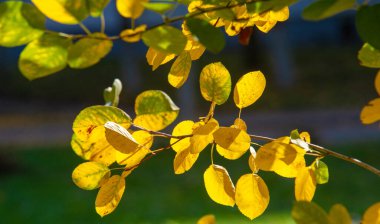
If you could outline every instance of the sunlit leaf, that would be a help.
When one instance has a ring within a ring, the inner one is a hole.
[[[328,219],[327,213],[321,208],[313,202],[299,201],[294,204],[291,214],[294,220],[297,224],[328,224],[330,223]]]
[[[101,217],[102,217],[109,214],[115,210],[119,203],[121,199],[125,189],[125,182],[124,178],[118,175],[114,175],[106,182],[102,185],[97,195],[95,203],[96,211]]]
[[[104,125],[105,129],[105,135],[108,142],[117,150],[122,153],[128,154],[133,152],[137,150],[141,146],[128,131],[122,126],[114,122],[109,121]]]
[[[302,148],[307,151],[309,151],[311,150],[309,145],[307,141],[304,140],[304,138],[310,142],[310,136],[307,132],[303,132],[303,137],[301,137],[301,136],[297,129],[293,130],[292,130],[291,134],[290,132],[291,143],[296,145]]]
[[[257,173],[259,169],[258,168],[256,164],[256,154],[251,153],[250,157],[249,155],[248,163],[250,168],[253,173]]]
[[[187,148],[183,150],[179,151],[178,151],[175,157],[173,165],[175,174],[180,174],[184,173],[190,169],[194,164],[198,158],[199,154],[200,153],[196,153],[194,154],[190,152],[190,147]]]
[[[191,153],[200,153],[208,144],[212,143],[214,139],[212,133],[217,130],[219,126],[218,121],[214,119],[210,119],[205,125],[203,122],[198,122],[198,127],[194,128],[193,135],[190,139],[191,145]]]
[[[211,199],[217,203],[228,206],[234,206],[235,202],[234,198],[235,194],[235,188],[226,169],[224,167],[217,165],[210,165],[207,169],[204,174],[204,182],[207,192]]]
[[[370,124],[375,122],[380,121],[380,98],[376,98],[368,103],[362,110],[360,116],[361,122],[364,124]]]
[[[147,3],[142,3],[146,10],[147,9],[156,12],[160,14],[163,14],[168,11],[173,9],[176,5],[172,3],[168,3],[154,2],[145,2]]]
[[[141,16],[144,11],[144,8],[143,3],[150,1],[148,0],[116,0],[116,6],[118,11],[123,17],[135,19]]]
[[[358,58],[360,62],[361,65],[364,66],[372,68],[380,68],[380,50],[377,49],[371,46],[370,44],[366,43],[365,43],[358,53]]]
[[[119,36],[125,41],[130,43],[134,43],[139,41],[141,40],[142,32],[144,32],[145,31],[147,26],[144,24],[139,26],[134,29],[126,29],[121,32]]]
[[[216,149],[218,153],[222,156],[227,159],[234,160],[238,159],[243,155],[244,155],[246,151],[232,151],[224,148],[219,145],[216,145]]]
[[[363,41],[371,45],[377,49],[380,49],[380,38],[378,38],[380,34],[380,24],[378,16],[380,13],[380,4],[374,4],[376,5],[369,6],[365,5],[360,7],[356,14],[356,28],[358,32],[359,35]]]
[[[350,215],[346,208],[343,205],[339,204],[334,204],[330,209],[328,216],[330,223],[331,224],[352,224],[352,220]]]
[[[44,15],[37,10],[33,5],[21,2],[22,1],[8,1],[6,2],[1,2],[0,5],[0,46],[11,47],[19,46],[27,43],[41,36],[45,27],[45,19]]]
[[[380,202],[378,202],[369,207],[365,212],[363,216],[361,224],[380,224]]]
[[[231,77],[229,71],[225,68],[223,64],[219,62],[215,63],[212,63],[204,67],[201,72],[200,79],[200,87],[202,96],[208,101],[213,102],[219,105],[223,104],[228,98],[230,94],[231,90]]]
[[[236,118],[234,122],[233,128],[234,127],[240,129],[244,131],[247,131],[247,126],[244,120],[240,119],[241,118]]]
[[[75,184],[80,188],[86,190],[91,190],[95,189],[99,187],[106,181],[107,181],[111,174],[109,168],[105,165],[101,163],[95,162],[86,162],[81,164],[75,168],[72,174],[72,179]]]
[[[137,96],[135,102],[135,107],[136,117],[133,122],[137,125],[154,131],[158,131],[163,129],[172,123],[177,117],[179,112],[179,108],[178,108],[167,94],[161,91],[157,90],[149,90],[145,91]]]
[[[222,147],[231,151],[237,152],[246,151],[249,149],[251,140],[250,136],[244,131],[240,129],[229,127],[221,127],[213,133],[214,139],[216,143]]]
[[[324,184],[328,182],[329,178],[329,174],[328,167],[323,161],[319,160],[315,161],[317,162],[314,162],[312,167],[314,171],[315,175],[316,181],[318,184]]]
[[[89,67],[97,63],[111,51],[113,44],[112,40],[107,40],[107,36],[102,33],[93,33],[87,38],[81,39],[72,45],[69,49],[68,59],[68,63],[71,68],[75,68],[80,69]]]
[[[191,57],[189,52],[185,51],[183,51],[177,58],[174,62],[172,66],[168,75],[168,81],[173,87],[180,88],[186,81],[190,72],[192,62]]]
[[[298,171],[297,175],[295,179],[295,197],[297,201],[311,201],[314,195],[316,188],[316,179],[315,174],[313,169],[309,167],[304,167]]]
[[[236,192],[235,196],[236,204],[239,208],[240,212],[252,220],[257,217],[261,215],[266,209],[269,203],[270,198],[268,189],[265,183],[262,178],[255,174],[246,174],[241,176],[238,181],[236,185]]]
[[[339,13],[349,9],[353,9],[356,2],[355,0],[319,0],[314,2],[305,8],[302,14],[303,18],[307,20],[311,20],[315,21],[324,19],[335,15]]]
[[[21,72],[27,79],[31,80],[42,77],[50,75],[64,69],[66,66],[68,54],[68,49],[71,44],[71,40],[61,37],[57,35],[49,34],[44,34],[44,35],[28,44],[21,53],[19,59],[19,68]]]
[[[190,120],[186,120],[177,124],[173,130],[172,135],[174,136],[191,135],[193,132],[193,128],[194,122]],[[182,151],[186,149],[191,145],[190,138],[191,137],[188,137],[180,140],[176,138],[171,138],[170,141],[170,145],[172,145],[172,149],[176,152],[178,152]]]
[[[59,23],[66,24],[77,24],[86,18],[89,14],[87,6],[87,0],[74,0],[76,1],[68,0],[31,0],[34,4],[39,10],[49,18]]]
[[[90,15],[94,17],[98,17],[102,14],[105,7],[109,4],[110,0],[87,0],[90,13]]]
[[[216,220],[214,215],[210,214],[206,215],[205,215],[200,218],[197,222],[197,224],[216,224]]]
[[[254,72],[250,72],[242,76],[238,81],[235,86],[234,91],[234,101],[237,107],[239,108],[243,108],[249,106],[258,100],[262,94],[265,88],[266,84],[266,80],[262,72],[260,71],[256,71]]]
[[[170,54],[164,53],[160,51],[154,49],[150,47],[147,52],[146,56],[148,64],[152,66],[152,70],[154,71],[155,70],[161,65],[166,63],[172,60],[176,55],[174,54]]]
[[[179,55],[184,49],[187,43],[187,39],[180,30],[168,25],[163,25],[165,26],[160,26],[150,30],[143,33],[142,38],[143,42],[148,46],[160,51],[171,54],[172,53]]]

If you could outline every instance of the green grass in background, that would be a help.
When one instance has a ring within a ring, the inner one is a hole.
[[[182,175],[174,175],[172,166],[173,152],[164,152],[158,156],[148,161],[127,178],[125,193],[116,211],[102,219],[95,213],[94,204],[97,191],[85,191],[78,188],[71,182],[71,171],[82,161],[68,148],[52,148],[17,150],[1,149],[0,158],[0,211],[1,223],[40,223],[69,224],[73,223],[135,224],[162,223],[166,224],[187,223],[195,223],[198,218],[205,214],[212,213],[216,215],[218,224],[251,223],[259,224],[270,223],[293,223],[290,216],[291,207],[294,201],[293,190],[295,182],[291,179],[285,179],[268,172],[260,172],[270,191],[271,199],[270,205],[264,215],[252,222],[239,213],[236,207],[225,207],[212,202],[208,197],[203,185],[203,173],[209,164],[209,150],[202,153],[197,164],[189,172]],[[324,161],[330,166],[330,180],[328,184],[319,186],[316,193],[315,201],[327,210],[335,203],[343,203],[357,219],[364,210],[372,204],[380,200],[380,178],[354,165],[332,158],[326,158]],[[334,146],[335,150],[354,156],[375,166],[380,167],[379,153],[380,142],[360,144]],[[215,163],[225,166],[229,171],[232,179],[235,183],[241,175],[250,172],[247,163],[247,156],[237,161],[227,161],[216,155]]]

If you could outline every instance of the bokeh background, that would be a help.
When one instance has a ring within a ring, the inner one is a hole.
[[[66,69],[48,77],[30,82],[22,76],[17,67],[18,56],[23,48],[0,48],[0,211],[1,223],[182,223],[193,223],[204,214],[214,213],[219,223],[292,223],[290,213],[294,200],[294,181],[264,172],[260,172],[269,187],[271,198],[269,207],[264,215],[252,222],[248,221],[236,208],[224,207],[213,203],[208,197],[203,185],[203,172],[210,163],[208,153],[203,153],[195,166],[188,172],[179,176],[173,173],[172,162],[175,152],[168,151],[147,162],[127,178],[126,191],[116,211],[102,220],[96,213],[94,207],[96,191],[85,191],[78,188],[71,182],[71,172],[81,161],[70,148],[71,123],[82,108],[97,104],[103,104],[102,90],[113,83],[114,78],[119,78],[124,86],[119,106],[133,116],[134,99],[140,92],[150,89],[159,89],[167,92],[181,109],[178,121],[186,119],[196,119],[207,114],[209,105],[200,95],[198,78],[202,67],[212,62],[220,61],[229,69],[234,84],[242,74],[255,70],[261,70],[267,78],[267,87],[261,99],[251,107],[243,110],[242,117],[248,124],[250,133],[275,137],[289,135],[290,131],[297,128],[310,133],[313,142],[354,157],[380,168],[380,130],[378,124],[364,126],[359,122],[360,110],[370,100],[378,97],[374,88],[375,70],[361,67],[356,57],[362,43],[356,33],[354,22],[355,11],[347,12],[319,22],[304,21],[301,17],[301,11],[311,1],[305,0],[291,7],[290,20],[279,24],[267,35],[255,29],[249,46],[240,46],[236,37],[229,37],[225,49],[218,55],[207,53],[193,65],[189,79],[181,89],[176,90],[167,83],[167,76],[171,63],[152,71],[145,59],[146,48],[142,43],[130,44],[120,41],[115,42],[112,52],[97,65],[83,70]],[[343,203],[357,221],[366,208],[380,200],[380,178],[354,165],[332,158],[325,158],[330,168],[330,183],[318,187],[314,200],[327,210],[335,203]],[[116,35],[122,30],[130,26],[129,22],[118,15],[115,8],[115,2],[111,1],[106,10],[107,34]],[[232,180],[236,182],[239,176],[248,172],[247,156],[237,161],[228,161],[216,156],[216,163],[223,165],[230,171]],[[224,105],[216,108],[216,117],[225,125],[229,125],[239,114],[231,99]],[[78,26],[63,26],[48,20],[47,27],[52,30],[70,33],[82,33]],[[160,18],[153,13],[146,12],[138,23],[154,24]],[[84,23],[93,31],[99,30],[99,20],[87,19]],[[165,130],[171,132],[172,125]]]

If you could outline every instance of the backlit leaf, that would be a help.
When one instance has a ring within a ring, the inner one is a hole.
[[[219,126],[218,122],[214,119],[211,119],[205,124],[202,122],[195,123],[199,125],[199,126],[195,128],[193,132],[193,136],[190,138],[191,146],[191,153],[199,153],[209,144],[213,142],[213,132],[217,130]]]
[[[199,153],[196,153],[194,154],[190,152],[190,147],[187,148],[178,152],[177,153],[175,157],[173,165],[175,174],[181,174],[189,170],[193,166],[197,159],[199,155]]]
[[[258,100],[261,96],[265,88],[266,84],[266,80],[262,72],[260,71],[256,71],[254,72],[250,72],[242,76],[238,81],[235,86],[234,91],[234,101],[237,107],[240,108],[244,108],[251,105],[252,104]]]
[[[305,141],[305,139],[310,141],[310,135],[306,132],[301,132],[303,133],[303,137],[301,137],[301,136],[297,129],[293,130],[292,130],[291,134],[290,132],[291,143],[296,145],[302,148],[306,151],[310,151],[311,150],[309,145],[307,141]]]
[[[216,224],[216,220],[214,215],[210,214],[206,215],[205,215],[200,218],[197,222],[197,224]]]
[[[105,165],[101,163],[95,162],[86,162],[81,164],[75,168],[72,174],[72,179],[75,184],[80,188],[84,189],[85,190],[91,190],[95,189],[99,187],[106,181],[107,181],[111,174],[109,168]]]
[[[364,124],[370,124],[375,122],[380,121],[380,98],[376,98],[368,103],[362,110],[360,116],[361,122]]]
[[[74,0],[76,1],[68,0],[31,0],[34,4],[39,10],[49,18],[59,23],[66,24],[77,24],[86,18],[89,14],[87,6],[87,0]]]
[[[239,208],[240,212],[252,220],[257,217],[261,215],[266,209],[269,203],[270,198],[268,189],[265,183],[262,178],[255,174],[246,174],[241,176],[238,181],[236,185],[236,192],[235,196],[236,204]]]
[[[114,122],[109,121],[104,125],[105,129],[105,135],[108,142],[117,150],[122,153],[126,154],[131,153],[135,151],[140,147],[141,147],[139,144],[129,132],[122,126]]]
[[[158,131],[163,129],[172,123],[177,117],[179,112],[179,108],[178,108],[167,94],[161,91],[157,90],[149,90],[145,91],[137,96],[135,102],[135,107],[136,117],[133,122],[137,125],[154,131]]]
[[[380,224],[380,202],[378,202],[369,207],[365,212],[362,219],[362,224]]]
[[[104,9],[108,4],[111,1],[109,0],[87,0],[90,13],[90,15],[94,17],[98,17],[102,14]]]
[[[142,38],[143,42],[148,46],[160,51],[171,54],[172,53],[179,55],[184,49],[187,43],[187,39],[180,30],[168,25],[163,25],[165,26],[160,26],[153,29],[147,31],[143,33]]]
[[[134,29],[126,29],[121,32],[119,36],[125,41],[127,42],[134,43],[140,41],[142,34],[146,29],[147,26],[144,24],[139,26]]]
[[[204,182],[207,192],[211,199],[217,203],[228,206],[234,206],[235,202],[234,198],[235,194],[235,188],[226,169],[224,167],[217,165],[210,165],[207,169],[204,174]]]
[[[105,103],[106,106],[112,106],[117,107],[119,103],[119,98],[122,88],[122,84],[120,80],[116,78],[113,83],[111,87],[107,87],[103,92],[103,96]]]
[[[125,189],[125,182],[124,178],[118,175],[113,175],[107,182],[102,185],[97,195],[95,203],[96,211],[101,217],[102,217],[109,214],[115,210],[119,203],[121,199]]]
[[[64,69],[66,66],[68,54],[68,49],[71,44],[71,40],[51,34],[44,34],[44,35],[28,44],[21,53],[19,59],[18,65],[21,72],[27,79],[32,80],[38,78],[44,77],[57,72]]]
[[[349,9],[353,9],[356,2],[355,0],[319,0],[314,2],[305,8],[302,14],[303,18],[307,20],[311,20],[315,21],[324,19],[335,15],[339,13]]]
[[[313,163],[313,167],[312,167],[314,171],[315,175],[316,181],[318,184],[324,184],[328,182],[329,178],[329,174],[328,167],[323,161],[319,160],[317,160],[317,161]]]
[[[215,63],[212,63],[204,67],[201,72],[200,79],[200,87],[203,98],[210,102],[214,102],[219,105],[223,104],[228,98],[230,94],[231,90],[231,77],[229,71],[225,68],[223,64],[219,62]]]
[[[236,128],[228,127],[221,127],[213,133],[214,139],[216,143],[222,147],[231,151],[237,152],[246,151],[249,149],[251,140],[250,136],[244,131]]]
[[[360,7],[356,14],[356,28],[361,39],[371,45],[377,49],[380,49],[380,38],[378,38],[380,34],[380,22],[379,18],[380,10],[380,4],[374,4],[376,5],[369,6],[365,5]]]
[[[36,9],[33,5],[21,2],[22,1],[8,1],[6,2],[1,2],[0,5],[0,46],[11,47],[19,46],[27,43],[41,36],[45,27],[45,18],[43,14]]]
[[[250,168],[253,173],[257,173],[259,169],[258,168],[256,164],[256,155],[255,155],[251,153],[250,157],[249,155],[248,163]]]
[[[156,12],[160,14],[163,14],[168,11],[173,9],[176,5],[172,3],[168,3],[152,2],[145,2],[147,3],[142,3],[146,10],[147,9]]]
[[[161,65],[166,63],[172,60],[176,55],[174,54],[163,53],[163,52],[156,50],[150,47],[147,52],[146,56],[148,64],[152,66],[152,67],[153,72],[155,70]]]
[[[174,62],[172,66],[168,75],[168,81],[173,87],[180,88],[186,81],[190,72],[192,62],[191,57],[189,52],[185,51],[183,51],[177,58]]]
[[[234,127],[240,129],[244,131],[247,131],[247,126],[244,120],[240,119],[241,118],[236,118],[234,122],[233,128]]]
[[[89,38],[85,38],[81,39],[72,45],[69,49],[68,59],[68,63],[71,68],[75,68],[80,69],[89,67],[97,63],[111,51],[113,44],[112,40],[106,40],[107,36],[102,33],[92,33]],[[90,38],[94,36],[96,38]],[[96,39],[98,38],[104,38],[102,39]]]
[[[304,167],[304,168],[299,170],[295,179],[295,197],[297,201],[311,201],[314,195],[316,188],[316,179],[315,174],[312,168],[308,167]]]
[[[364,66],[372,68],[380,68],[380,50],[377,49],[371,46],[370,44],[366,43],[365,43],[358,53],[358,58],[360,62],[361,65]]]
[[[216,145],[216,149],[218,153],[222,156],[227,159],[234,160],[238,159],[243,155],[244,155],[246,151],[232,151],[224,148],[219,145]]]
[[[173,130],[172,134],[173,136],[190,135],[193,133],[193,128],[194,122],[190,120],[186,120],[177,124]],[[172,149],[176,152],[178,152],[182,151],[186,149],[191,145],[190,140],[190,136],[179,141],[178,140],[177,138],[171,138],[170,141],[170,145],[172,145]]]
[[[135,19],[141,16],[144,10],[143,2],[144,3],[150,1],[148,0],[116,0],[116,6],[118,11],[123,17]]]
[[[186,20],[186,24],[195,39],[197,40],[209,50],[214,53],[218,53],[219,52],[224,48],[225,44],[225,39],[224,35],[221,30],[217,28],[212,25],[207,21],[200,19],[192,18],[190,18]]]
[[[291,214],[294,220],[297,224],[328,224],[330,223],[328,219],[327,213],[321,208],[313,202],[299,201],[294,204]]]
[[[350,215],[346,208],[343,205],[339,204],[334,204],[330,209],[328,216],[330,223],[331,224],[352,224],[352,220]]]

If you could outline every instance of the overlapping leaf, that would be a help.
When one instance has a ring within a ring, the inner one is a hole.
[[[155,70],[161,65],[166,63],[172,60],[175,56],[175,54],[171,54],[162,52],[150,47],[147,52],[146,55],[147,60],[148,64],[152,66],[152,70],[154,71]]]
[[[127,18],[136,19],[140,17],[144,11],[144,6],[142,3],[148,2],[150,0],[117,0],[116,3],[116,7],[118,11],[122,16]]]
[[[231,127],[221,127],[213,133],[213,136],[216,143],[220,146],[228,150],[235,152],[244,152],[248,150],[250,146],[251,139],[249,135],[244,131],[243,130]]]
[[[109,214],[115,210],[119,203],[121,199],[125,189],[125,182],[124,178],[118,175],[113,175],[107,182],[102,185],[97,195],[95,203],[96,211],[101,217],[102,217]]]
[[[304,167],[298,171],[297,175],[295,179],[295,197],[297,201],[311,201],[314,195],[316,188],[317,183],[316,181],[316,177],[314,171],[311,167]]]
[[[331,224],[352,224],[352,220],[350,215],[346,208],[343,205],[339,204],[334,204],[330,209],[328,216],[330,223]]]
[[[174,87],[179,88],[185,83],[188,78],[190,72],[192,61],[190,53],[186,51],[183,51],[177,58],[174,62],[172,66],[168,75],[168,82]]]
[[[91,190],[95,189],[99,187],[105,182],[107,181],[111,174],[109,168],[105,165],[101,163],[95,162],[86,162],[81,164],[75,168],[72,174],[72,179],[75,184],[80,188],[87,190]]]
[[[303,13],[302,14],[303,18],[315,21],[324,19],[335,15],[346,10],[351,9],[353,8],[356,2],[355,0],[317,0],[304,9]]]
[[[190,151],[190,147],[187,148],[178,152],[177,153],[175,157],[173,165],[175,174],[181,174],[189,170],[194,164],[198,158],[199,157],[199,153],[191,153]]]
[[[186,120],[177,124],[173,130],[172,135],[174,136],[191,135],[193,132],[193,128],[194,122],[190,120]],[[178,152],[182,151],[186,149],[191,145],[190,138],[191,137],[188,137],[180,140],[176,138],[171,138],[170,141],[170,145],[172,145],[172,149],[176,152]]]
[[[200,153],[208,144],[212,143],[214,139],[213,136],[214,131],[218,130],[219,125],[217,120],[213,119],[210,119],[205,125],[203,122],[199,122],[194,125],[195,126],[196,126],[193,132],[193,136],[190,138],[191,146],[191,150],[190,148],[191,153]]]
[[[364,66],[372,68],[380,68],[380,50],[377,49],[367,43],[365,43],[358,53],[358,58],[360,62],[361,65]]]

